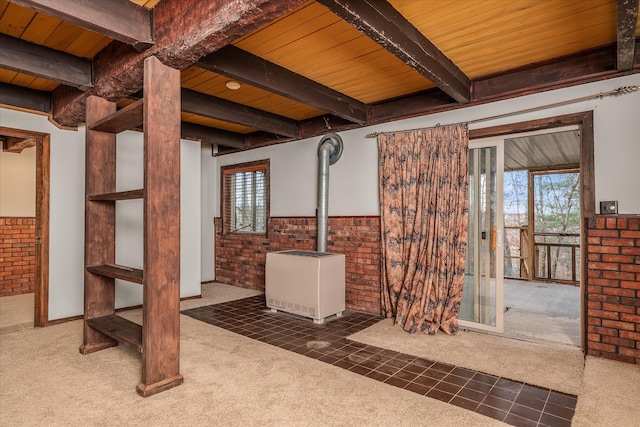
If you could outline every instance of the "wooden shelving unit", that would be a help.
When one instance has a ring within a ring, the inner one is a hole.
[[[180,226],[180,71],[164,66],[155,56],[144,61],[144,98],[120,110],[116,110],[116,104],[95,96],[87,98],[86,113],[87,132],[86,143],[85,273],[84,327],[81,354],[89,354],[121,343],[132,347],[142,354],[142,376],[136,390],[141,396],[146,397],[179,385],[184,381],[179,372]],[[117,201],[143,198],[144,246],[144,269],[139,269],[115,264],[115,217]],[[116,133],[141,126],[144,131],[144,189],[116,192]],[[143,286],[143,324],[139,325],[115,314],[115,278]]]

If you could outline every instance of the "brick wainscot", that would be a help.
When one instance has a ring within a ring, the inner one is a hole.
[[[586,295],[587,335],[586,346],[587,354],[631,363],[640,364],[640,215],[598,215],[595,219],[591,220],[587,232],[588,246],[587,263],[588,273]]]
[[[34,292],[35,256],[35,218],[3,217],[0,220],[0,297],[24,294]]]
[[[265,287],[265,266],[267,253],[292,249],[313,251],[316,247],[316,217],[276,217],[269,219],[267,235],[238,234],[222,234],[220,217],[214,220],[215,230],[216,280],[220,282],[263,291]],[[330,217],[328,221],[328,237],[327,252],[346,254],[346,308],[357,311],[380,314],[380,217]]]

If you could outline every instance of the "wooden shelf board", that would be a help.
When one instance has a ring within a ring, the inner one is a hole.
[[[116,134],[126,130],[138,128],[143,124],[143,116],[144,98],[143,98],[135,102],[94,123],[90,128],[90,130],[95,131],[107,132]]]
[[[112,278],[120,279],[135,283],[142,284],[143,280],[143,270],[114,264],[108,264],[104,265],[87,266],[87,271],[96,274]]]
[[[142,326],[116,315],[109,315],[107,316],[86,320],[87,325],[100,332],[116,340],[120,343],[130,346],[140,353],[142,353]]]
[[[138,199],[143,198],[143,189],[139,189],[135,190],[125,191],[120,192],[108,193],[87,196],[89,201],[110,201],[125,200]]]

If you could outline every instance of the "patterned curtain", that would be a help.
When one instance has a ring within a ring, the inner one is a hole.
[[[411,333],[419,331],[434,335],[439,328],[449,335],[458,331],[458,317],[464,280],[467,234],[468,206],[468,124],[455,124],[426,129],[382,134],[378,136],[380,209],[382,245],[382,308],[386,317],[395,317],[395,325]]]

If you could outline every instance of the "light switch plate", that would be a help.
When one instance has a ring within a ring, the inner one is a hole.
[[[618,202],[616,201],[601,201],[600,204],[600,214],[617,214],[618,212]]]

